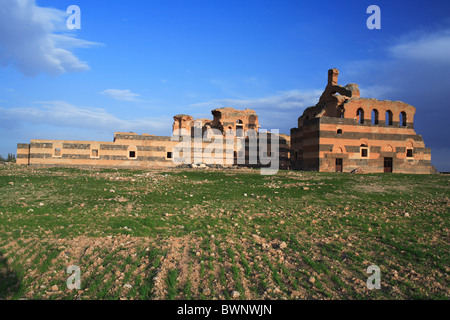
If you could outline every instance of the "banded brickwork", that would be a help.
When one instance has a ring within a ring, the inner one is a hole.
[[[30,164],[30,144],[24,143],[18,143],[17,148],[16,164],[22,164],[26,165]]]
[[[162,137],[146,135],[140,135],[133,133],[115,133],[114,142],[86,141],[46,140],[31,140],[31,144],[18,144],[18,164],[39,164],[62,165],[85,166],[114,167],[138,167],[167,166],[172,164],[169,151],[177,142],[170,141],[170,137]]]
[[[422,137],[416,134],[411,127],[386,127],[369,124],[360,124],[354,119],[353,124],[346,122],[345,124],[337,118],[319,118],[319,139],[317,139],[319,150],[319,171],[336,171],[336,159],[342,159],[342,171],[349,172],[360,167],[366,172],[382,172],[386,171],[400,173],[430,173],[431,163],[431,150],[425,147]],[[392,158],[391,170],[386,166],[385,158]]]
[[[18,155],[18,164],[66,165],[75,166],[89,166],[127,168],[146,168],[174,166],[183,163],[197,163],[218,164],[226,166],[238,165],[260,167],[262,166],[259,157],[259,139],[257,135],[257,147],[254,151],[258,153],[258,163],[249,163],[250,152],[248,137],[241,138],[235,137],[231,140],[231,147],[227,148],[226,139],[224,139],[221,148],[211,148],[211,141],[198,141],[188,136],[188,147],[175,149],[184,140],[180,137],[156,136],[146,134],[126,133],[117,132],[114,136],[114,142],[89,141],[43,140],[31,140],[30,144],[19,143],[17,151]],[[290,153],[289,146],[289,136],[283,135],[278,135],[273,138],[278,140],[278,150],[272,150],[271,135],[268,134],[266,156],[270,157],[272,151],[279,156],[280,168],[286,169],[290,166],[289,157]],[[245,162],[238,161],[238,157],[243,156],[240,152],[244,152]],[[179,156],[175,160],[175,150]]]
[[[431,173],[431,150],[425,147],[424,139],[414,131],[414,122],[415,108],[405,102],[360,98],[357,84],[351,84],[344,87],[337,85],[338,69],[330,69],[329,74],[329,82],[317,105],[306,109],[303,114],[298,120],[298,128],[291,128],[291,165],[293,169],[331,172],[336,171],[350,172],[356,169],[361,169],[366,172]]]

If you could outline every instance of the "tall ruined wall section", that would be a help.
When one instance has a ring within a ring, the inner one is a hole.
[[[332,172],[337,171],[349,172],[359,168],[366,172],[427,173],[431,173],[431,150],[426,148],[422,137],[414,131],[414,122],[415,108],[403,102],[360,98],[358,85],[351,84],[344,87],[337,85],[338,69],[330,69],[329,74],[328,84],[317,105],[306,109],[302,116],[298,118],[298,127],[291,129],[292,169]]]
[[[422,137],[415,132],[414,127],[415,107],[403,102],[361,98],[358,84],[338,85],[339,70],[331,68],[328,72],[328,83],[317,104],[306,109],[298,119],[298,126],[291,129],[291,135],[277,135],[279,146],[278,152],[280,169],[289,169],[332,172],[337,171],[349,172],[359,168],[366,172],[431,173],[431,150],[426,147]],[[137,168],[145,168],[174,166],[175,147],[181,142],[171,137],[166,137],[132,133],[115,133],[114,142],[47,140],[33,140],[29,143],[19,143],[17,147],[17,164],[80,165]],[[185,135],[189,138],[189,150],[182,155],[189,163],[206,162],[205,153],[210,143],[201,139],[219,135],[225,140],[222,150],[226,150],[225,137],[230,135],[234,138],[232,148],[213,157],[220,158],[223,165],[240,165],[260,167],[262,163],[249,163],[251,153],[249,135],[255,135],[258,142],[257,154],[260,150],[259,135],[259,121],[255,111],[250,109],[238,110],[231,108],[220,108],[212,110],[213,119],[195,119],[191,116],[183,114],[174,116],[173,128],[173,137]],[[269,156],[273,151],[270,144],[260,151]]]

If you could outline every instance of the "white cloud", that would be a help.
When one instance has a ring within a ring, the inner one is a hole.
[[[120,90],[122,89],[107,89],[105,90],[100,92],[100,93],[108,96],[116,100],[123,101],[143,102],[144,101],[139,99],[140,95],[132,92],[128,89]]]
[[[448,76],[450,72],[450,27],[445,27],[431,31],[417,30],[397,39],[381,50],[378,58],[373,60],[350,61],[340,72],[360,85],[361,97],[372,97],[377,99],[400,100],[410,104],[417,108],[414,118],[414,126],[416,133],[423,136],[426,146],[431,148],[432,162],[439,170],[450,171],[449,155],[450,145],[448,138],[448,127],[447,120],[450,116],[450,109],[448,108],[450,81]]]
[[[316,104],[322,92],[321,90],[304,91],[296,90],[291,90],[289,91],[279,91],[278,94],[265,97],[242,99],[214,99],[207,102],[196,103],[190,106],[197,107],[223,107],[248,108],[258,110],[279,110],[294,109],[298,111],[302,110],[305,108]]]
[[[99,108],[76,106],[63,101],[49,101],[47,102],[39,102],[40,107],[8,108],[0,108],[0,127],[7,128],[18,125],[28,124],[48,125],[66,128],[68,127],[80,129],[84,128],[110,132],[119,131],[131,131],[145,133],[156,134],[155,132],[170,131],[173,119],[169,117],[140,118],[131,120],[127,120],[121,119],[103,109]]]
[[[88,70],[90,66],[85,62],[81,61],[69,50],[73,48],[85,48],[100,44],[79,39],[66,28],[66,20],[68,15],[65,11],[56,9],[40,7],[36,5],[35,0],[11,0],[3,1],[0,7],[0,61],[3,66],[11,65],[27,76],[35,76],[41,73],[47,73],[51,75],[59,75],[68,72],[78,72]]]
[[[439,110],[444,114],[448,114],[448,109],[443,107],[449,99],[448,91],[450,80],[448,76],[450,72],[450,26],[432,31],[417,30],[399,38],[380,50],[379,58],[349,62],[340,70],[347,78],[359,84],[362,97],[371,97],[379,99],[401,100],[418,108],[418,112],[422,110]]]
[[[214,79],[210,80],[210,83],[222,93],[226,95],[235,99],[240,99],[244,98],[249,95],[249,91],[257,94],[269,90],[269,82],[262,78],[255,76],[247,76],[245,77],[237,77]]]
[[[410,59],[419,62],[436,63],[443,64],[441,63],[450,64],[450,29],[444,29],[439,31],[428,33],[420,32],[416,32],[400,40],[400,42],[387,49],[395,58],[402,59]]]
[[[388,94],[393,91],[393,88],[389,86],[381,85],[373,85],[361,88],[360,89],[360,93],[361,97],[368,98],[372,98],[379,99],[379,98],[387,95]]]
[[[247,108],[255,110],[259,117],[259,121],[261,128],[270,129],[280,129],[280,133],[289,133],[290,128],[297,126],[297,118],[302,115],[305,108],[316,105],[323,90],[313,90],[309,91],[293,90],[287,91],[280,91],[276,94],[265,97],[242,99],[215,99],[205,102],[193,104],[189,107],[200,108],[207,108],[211,109],[223,107],[232,107],[238,109],[243,109]]]

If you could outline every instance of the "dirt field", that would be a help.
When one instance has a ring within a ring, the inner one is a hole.
[[[4,166],[0,170],[0,299],[292,299],[449,299],[449,208],[450,180],[448,175],[354,174],[279,171],[275,176],[261,176],[258,170],[242,169],[215,170],[207,169],[145,171]],[[367,267],[377,265],[381,272],[381,289],[368,290],[367,285]],[[79,289],[68,289],[68,266],[79,266],[81,285]]]

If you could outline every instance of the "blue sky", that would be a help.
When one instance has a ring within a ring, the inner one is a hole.
[[[328,69],[334,67],[340,69],[339,84],[358,83],[363,97],[403,101],[416,107],[415,128],[432,150],[432,162],[440,171],[450,171],[450,146],[448,121],[450,114],[450,1],[307,1],[153,0],[141,1],[103,0],[1,0],[0,14],[0,155],[15,153],[17,143],[33,139],[112,140],[114,131],[130,131],[170,136],[173,115],[183,113],[198,117],[212,118],[211,110],[218,107],[253,108],[258,114],[262,128],[288,133],[305,108],[315,104],[326,84]],[[370,30],[366,27],[367,7],[374,4],[381,8],[381,30]],[[75,4],[81,8],[81,30],[68,30],[66,8]]]

